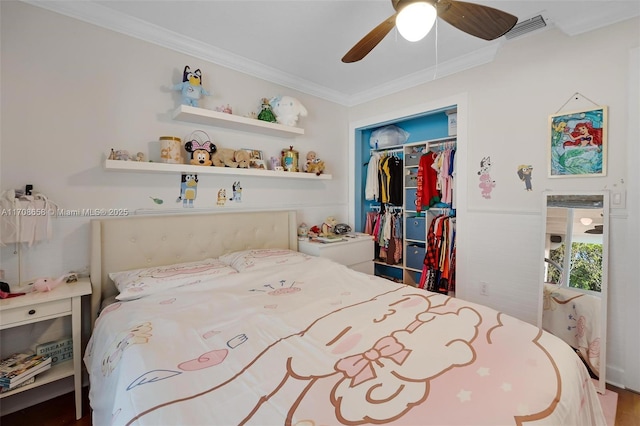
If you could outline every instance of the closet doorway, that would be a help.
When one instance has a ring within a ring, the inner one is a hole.
[[[350,162],[353,166],[350,172],[349,219],[357,232],[365,232],[371,215],[383,210],[397,223],[398,217],[402,217],[402,240],[393,245],[396,258],[398,243],[402,249],[401,259],[386,257],[389,253],[383,252],[385,259],[381,259],[379,250],[375,255],[378,260],[375,274],[410,285],[426,287],[422,268],[430,222],[437,216],[455,215],[457,249],[455,271],[451,272],[459,277],[459,271],[463,269],[464,251],[464,226],[459,226],[466,211],[466,190],[467,102],[465,94],[435,102],[407,107],[351,123],[350,128]],[[429,212],[424,210],[416,212],[415,201],[416,188],[414,179],[418,164],[403,161],[408,154],[426,152],[430,149],[443,149],[455,146],[456,156],[455,212],[445,204],[432,207]],[[373,149],[370,144],[371,133],[375,130],[390,125],[396,125],[410,134],[404,144],[390,148],[389,154],[402,159],[403,201],[387,204],[379,200],[371,200],[366,191],[367,173]],[[415,223],[418,231],[414,228],[408,240],[404,234],[408,227],[413,228]],[[454,127],[452,132],[452,112]]]

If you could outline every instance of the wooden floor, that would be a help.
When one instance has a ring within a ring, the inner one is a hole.
[[[83,395],[83,410],[84,416],[79,420],[75,421],[74,394],[70,393],[53,399],[29,408],[4,416],[0,418],[0,426],[60,426],[64,425],[83,426],[92,426],[86,387]],[[618,393],[618,402],[615,426],[640,426],[640,394],[607,385],[607,388]]]

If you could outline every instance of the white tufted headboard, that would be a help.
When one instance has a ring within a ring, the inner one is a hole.
[[[210,257],[214,258],[233,251],[258,248],[289,248],[297,251],[297,234],[296,213],[292,211],[253,211],[249,212],[191,213],[168,215],[153,215],[100,219],[91,220],[91,259],[90,274],[93,292],[91,299],[92,324],[96,318],[102,300],[116,294],[117,290],[108,275],[112,272],[199,260]]]

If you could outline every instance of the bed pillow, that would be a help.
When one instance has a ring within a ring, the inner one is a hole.
[[[311,256],[295,251],[287,249],[273,249],[254,249],[230,253],[219,257],[219,260],[223,261],[235,269],[240,272],[257,270],[276,265],[289,265],[304,262],[312,258]]]
[[[116,299],[123,301],[136,299],[161,292],[169,289],[197,283],[209,279],[237,273],[237,271],[224,262],[218,259],[209,258],[199,261],[182,263],[110,273],[109,276],[113,281],[120,292]]]

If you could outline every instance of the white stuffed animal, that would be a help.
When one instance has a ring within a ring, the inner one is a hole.
[[[269,101],[278,123],[288,126],[295,126],[300,116],[306,117],[308,113],[305,107],[301,104],[299,100],[290,96],[276,96]]]

